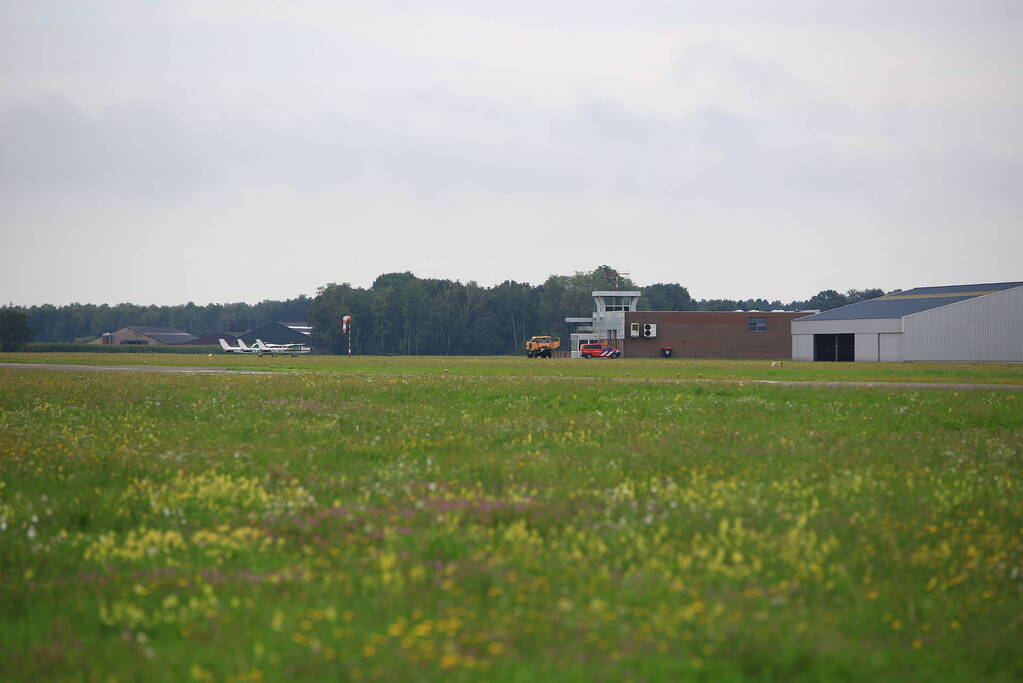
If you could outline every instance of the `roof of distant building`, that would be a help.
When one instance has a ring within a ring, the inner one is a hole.
[[[124,329],[129,329],[135,332],[153,339],[162,344],[180,344],[195,340],[196,336],[173,327],[156,327],[128,326]]]
[[[278,324],[285,326],[296,331],[310,336],[313,328],[306,322],[279,322]]]
[[[858,319],[875,319],[898,318],[1004,290],[1023,286],[1023,282],[1008,282],[1006,283],[989,283],[931,287],[922,287],[895,293],[825,311],[798,320],[802,321],[816,321]]]
[[[241,333],[222,332],[216,332],[197,338],[185,343],[192,345],[217,345],[219,339],[224,339],[230,343],[234,343],[237,340]]]

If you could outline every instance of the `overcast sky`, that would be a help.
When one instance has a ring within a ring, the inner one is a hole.
[[[146,1],[0,0],[0,303],[199,303],[289,298],[334,281],[367,287],[381,272],[405,271],[490,285],[509,279],[532,283],[608,263],[641,283],[680,282],[697,298],[804,299],[825,288],[895,287],[1023,280],[1023,4],[1015,0],[874,0],[544,2]]]

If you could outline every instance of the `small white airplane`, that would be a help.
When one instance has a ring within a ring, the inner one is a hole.
[[[222,337],[219,341],[222,348],[225,353],[257,353],[256,349],[248,347],[242,340],[238,339],[239,346],[235,347],[230,345]]]
[[[257,339],[254,350],[260,357],[264,354],[269,354],[273,356],[284,355],[297,356],[311,353],[311,348],[306,345],[297,343],[291,344],[270,344],[264,343],[261,339]],[[239,339],[239,344],[244,346],[244,342]]]

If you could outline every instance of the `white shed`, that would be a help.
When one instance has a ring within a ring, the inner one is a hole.
[[[822,361],[969,361],[1023,362],[1023,282],[1011,282],[917,288],[826,311],[792,321],[792,360]]]

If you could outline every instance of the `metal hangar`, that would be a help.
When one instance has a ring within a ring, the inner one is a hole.
[[[1023,282],[1006,282],[916,288],[825,311],[792,321],[792,359],[806,361],[901,361],[1023,362]]]

